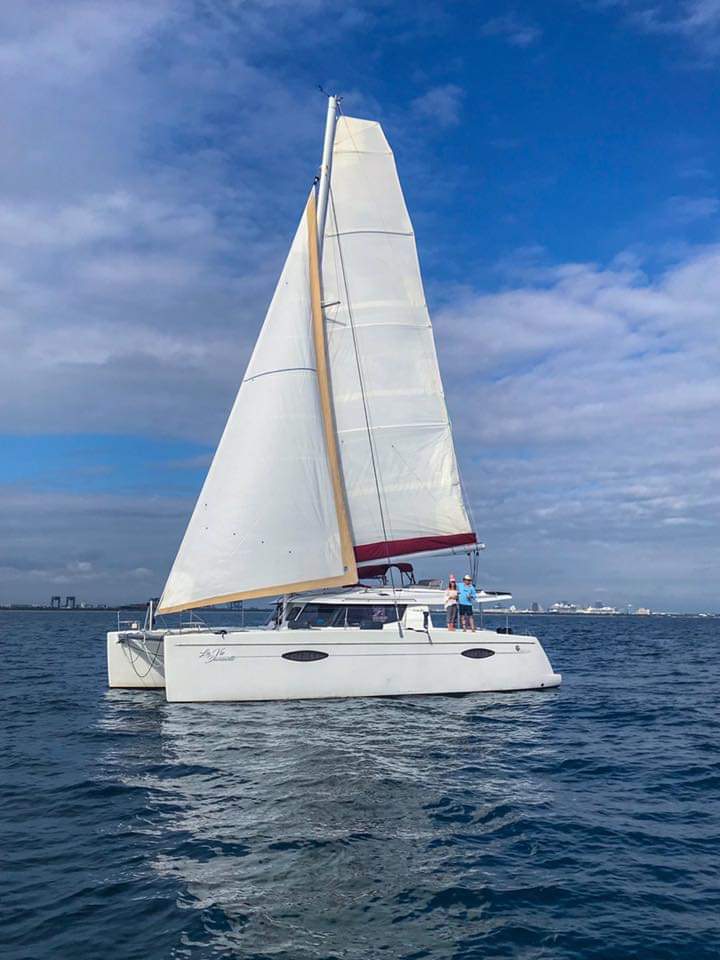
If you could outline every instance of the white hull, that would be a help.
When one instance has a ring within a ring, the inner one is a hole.
[[[131,634],[114,631],[107,634],[108,685],[112,688],[145,688],[149,689],[165,687],[164,665],[164,631],[144,636],[138,632]]]
[[[173,632],[146,642],[118,640],[118,634],[108,634],[110,686],[137,687],[165,686],[169,702],[244,701],[487,692],[540,689],[558,686],[560,681],[537,638],[521,635],[506,635],[486,630],[465,633],[432,628],[430,641],[422,631],[405,630],[402,640],[395,629],[376,632],[351,630],[244,630],[221,635],[209,631]],[[300,651],[315,653],[318,659],[297,661],[285,658]],[[475,658],[462,654],[469,650],[485,651]]]

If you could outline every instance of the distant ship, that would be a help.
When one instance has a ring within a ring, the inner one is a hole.
[[[264,628],[214,630],[200,624],[160,630],[150,615],[144,629],[111,631],[106,644],[111,687],[164,687],[168,701],[231,701],[541,689],[561,683],[536,637],[514,634],[507,628],[464,633],[445,627],[442,588],[417,585],[407,556],[460,553],[475,572],[478,546],[464,501],[414,239],[391,151],[379,123],[339,115],[337,98],[329,98],[322,161],[247,370],[155,614],[179,612],[213,604],[280,595],[273,621]],[[476,602],[487,603],[510,597],[480,591]]]
[[[553,614],[604,615],[614,615],[620,613],[617,609],[613,607],[600,604],[584,607],[579,607],[575,604],[564,601],[553,604],[548,608],[548,612]]]
[[[573,614],[577,612],[577,605],[566,601],[553,603],[548,609],[548,613],[561,614]]]

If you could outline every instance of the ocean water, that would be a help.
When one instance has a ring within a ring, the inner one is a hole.
[[[115,623],[112,613],[2,613],[0,619],[3,659],[0,728],[4,731],[0,892],[0,956],[5,960],[153,960],[163,958],[285,958],[289,960],[462,958],[702,960],[720,957],[720,673],[720,619],[537,617],[525,622],[541,639],[566,683],[557,691],[497,695],[235,705],[172,705],[156,693],[106,690],[103,633]]]

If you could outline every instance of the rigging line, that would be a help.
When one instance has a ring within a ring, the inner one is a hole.
[[[476,540],[475,550],[472,553],[472,558],[470,562],[473,579],[473,583],[476,584],[479,571],[479,549],[477,545],[477,531],[472,504],[468,497],[459,464],[456,456],[456,469],[462,497],[470,524],[471,531],[475,534]],[[451,436],[452,434],[452,425],[451,428]]]
[[[463,501],[470,524],[471,531],[477,535],[477,531],[475,523],[474,513],[471,502],[468,497],[467,490],[465,486],[459,464],[456,457],[456,471]]]
[[[369,411],[354,321],[349,289],[339,233],[336,238],[339,257],[340,271],[345,292],[345,299],[353,345],[360,388],[364,416],[368,438],[371,463],[376,489],[383,539],[387,547],[387,558],[399,633],[402,638],[402,626],[400,621],[395,582],[383,505],[379,473],[373,440]],[[329,194],[330,207],[336,228],[338,224],[333,191],[330,185]]]
[[[136,667],[136,663],[142,659],[139,646],[135,648],[127,641],[125,641],[126,650],[129,650],[129,658],[133,671],[139,679],[145,679],[152,671],[160,659],[160,651],[161,647],[158,643],[155,653],[151,655],[147,645],[147,640],[143,634],[142,641],[142,648],[147,656],[145,662],[147,669],[144,673],[140,673]],[[134,650],[136,655],[132,656]]]

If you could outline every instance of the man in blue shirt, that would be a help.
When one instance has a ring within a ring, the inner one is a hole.
[[[472,604],[477,598],[477,593],[470,575],[465,575],[461,584],[458,585],[458,604],[462,630],[466,631],[469,626],[473,633],[476,630]]]

